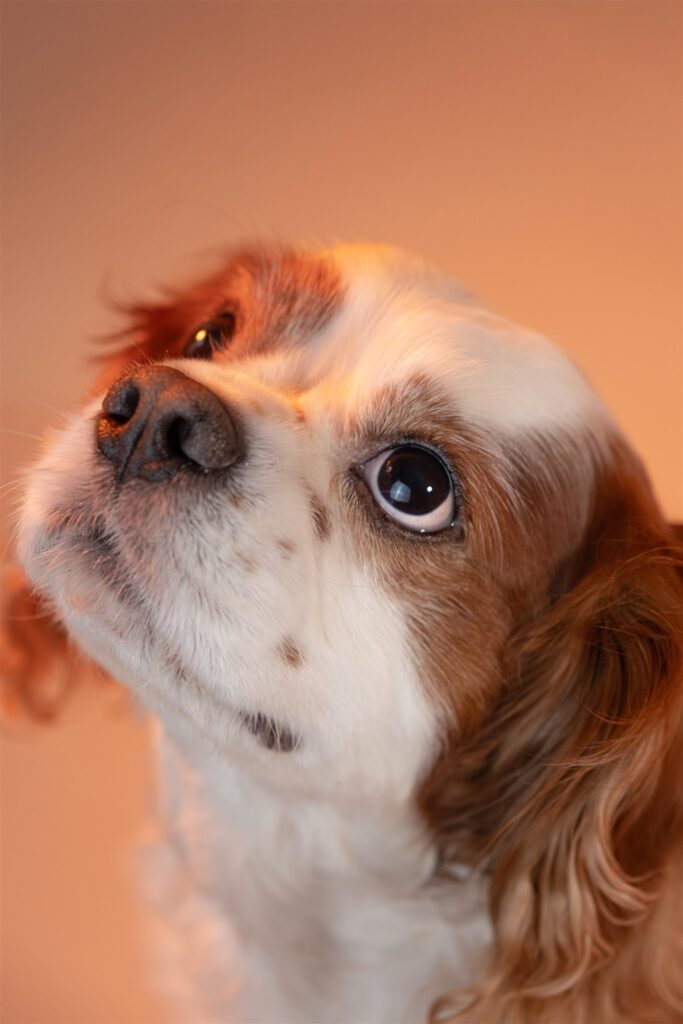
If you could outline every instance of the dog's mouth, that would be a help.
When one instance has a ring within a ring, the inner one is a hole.
[[[73,567],[82,564],[88,577],[94,574],[98,584],[115,596],[117,607],[124,606],[127,612],[133,612],[137,626],[144,628],[150,646],[158,647],[151,635],[152,627],[144,612],[145,601],[135,586],[135,580],[131,578],[131,567],[119,550],[116,537],[108,527],[103,516],[90,508],[74,506],[56,506],[45,516],[32,555],[45,565],[67,562]],[[263,711],[247,711],[225,703],[199,685],[192,674],[175,653],[163,648],[157,652],[164,664],[167,684],[165,697],[177,711],[183,714],[184,699],[178,702],[179,691],[194,691],[201,702],[213,705],[216,713],[225,713],[263,749],[276,753],[291,753],[301,749],[302,737],[287,724]],[[126,631],[119,620],[108,624],[119,635]],[[93,608],[99,604],[94,590]],[[125,632],[126,643],[131,637]]]
[[[266,749],[278,752],[289,753],[299,748],[301,744],[301,737],[296,737],[291,731],[276,720],[260,712],[255,714],[240,712],[239,716],[242,723],[247,729]]]
[[[57,507],[49,512],[44,521],[38,539],[36,553],[40,555],[47,555],[56,548],[65,545],[79,545],[98,554],[114,555],[115,551],[113,541],[103,522],[99,517],[86,514],[78,508],[65,508]]]
[[[118,549],[115,538],[100,516],[77,508],[55,508],[47,516],[34,544],[32,559],[49,572],[51,566],[68,565],[72,568],[82,564],[89,575],[94,574],[99,586],[103,586],[116,596],[118,603],[135,608],[140,605],[140,600],[135,591],[130,574]]]
[[[279,753],[290,753],[299,750],[302,745],[302,737],[281,721],[261,711],[251,712],[240,710],[222,701],[216,701],[215,697],[208,694],[192,677],[175,654],[167,654],[165,659],[168,670],[168,675],[176,687],[186,690],[190,688],[195,690],[203,699],[211,702],[216,711],[228,711],[231,717],[250,733],[262,748]]]

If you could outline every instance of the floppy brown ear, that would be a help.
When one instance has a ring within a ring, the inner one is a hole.
[[[460,1021],[584,1023],[683,1021],[683,988],[680,922],[672,909],[681,880],[670,877],[681,863],[682,843],[683,551],[659,516],[634,463],[624,460],[618,473],[602,482],[590,528],[574,564],[571,588],[536,620],[519,630],[508,648],[505,668],[507,684],[483,726],[464,751],[458,780],[443,778],[440,808],[431,808],[430,818],[444,821],[443,849],[487,865],[490,875],[490,903],[497,941],[493,963],[481,984],[463,1003],[445,1001],[437,1010],[466,1005]],[[431,784],[432,799],[438,802],[440,786]],[[657,898],[670,885],[670,897]]]
[[[56,716],[87,667],[84,659],[69,642],[63,629],[49,608],[36,593],[19,568],[11,564],[5,571],[3,578],[3,612],[0,624],[0,667],[2,674],[2,704],[6,717],[15,717],[23,714],[35,719],[49,720]]]

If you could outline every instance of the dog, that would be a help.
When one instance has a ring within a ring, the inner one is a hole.
[[[682,852],[683,550],[662,518],[642,465],[581,372],[549,342],[496,316],[469,292],[412,257],[390,248],[348,245],[322,250],[270,245],[234,252],[209,278],[129,309],[130,326],[86,404],[53,436],[28,478],[18,533],[19,558],[31,585],[84,653],[127,686],[159,722],[162,853],[153,871],[159,906],[166,906],[191,1021],[366,1024],[433,1021],[603,1024],[683,1021]]]

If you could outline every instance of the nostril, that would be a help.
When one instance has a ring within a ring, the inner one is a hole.
[[[106,395],[102,404],[102,411],[110,422],[119,425],[127,423],[134,415],[140,400],[140,391],[134,380],[128,380],[114,386]]]
[[[232,413],[213,392],[171,367],[151,366],[139,369],[112,386],[103,399],[100,413],[96,418],[96,444],[101,455],[115,466],[117,480],[134,477],[153,482],[173,477],[180,469],[190,468],[205,473],[230,467],[242,457],[241,435]]]
[[[164,437],[164,447],[169,457],[178,457],[185,456],[184,444],[191,431],[192,425],[185,417],[177,416],[165,424]]]
[[[119,381],[111,387],[104,397],[96,425],[96,440],[98,448],[102,455],[117,467],[117,475],[122,475],[145,423],[143,395],[142,389],[132,378]]]
[[[188,411],[179,412],[174,409],[158,417],[151,440],[157,458],[175,459],[190,463],[204,470],[224,467],[234,461],[238,444],[234,422],[217,401],[214,408],[210,410],[198,408],[193,404],[189,406]]]

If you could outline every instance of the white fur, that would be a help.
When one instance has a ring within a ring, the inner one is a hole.
[[[466,984],[483,965],[490,941],[484,887],[474,874],[440,886],[430,883],[434,856],[418,822],[403,808],[357,801],[340,808],[331,802],[284,795],[197,747],[195,742],[174,729],[172,743],[161,737],[167,806],[161,819],[176,823],[154,847],[146,868],[155,892],[161,929],[151,933],[158,950],[160,934],[166,941],[162,986],[173,993],[185,1020],[237,1022],[411,1024],[425,1020],[431,1003],[451,984]]]
[[[68,628],[87,652],[125,682],[167,725],[163,775],[170,794],[163,829],[169,867],[159,899],[177,905],[180,972],[188,976],[190,1020],[379,1024],[424,1020],[431,1002],[444,991],[472,980],[487,953],[489,934],[484,885],[474,876],[437,884],[432,879],[435,853],[411,800],[436,756],[444,728],[443,713],[424,690],[402,610],[359,554],[357,539],[348,529],[343,483],[349,471],[348,424],[380,387],[423,371],[435,378],[454,409],[476,426],[519,438],[531,430],[585,429],[606,414],[576,369],[547,343],[494,317],[462,290],[394,252],[340,249],[334,255],[349,287],[342,311],[309,343],[234,363],[171,362],[237,409],[246,426],[249,455],[242,476],[242,503],[188,506],[168,488],[160,499],[151,486],[135,480],[121,499],[95,458],[94,421],[99,399],[74,418],[49,446],[30,481],[20,532],[21,559],[34,582],[51,596]],[[302,742],[288,754],[265,749],[244,727],[239,715],[263,712],[284,723]],[[105,555],[70,543],[67,534],[97,515],[117,553],[116,582],[105,575]],[[317,542],[310,511],[312,493],[327,507],[333,531],[324,543]],[[58,540],[46,538],[46,520],[63,509],[78,509],[77,520]],[[289,636],[301,650],[303,662],[296,669],[277,656],[277,644]],[[292,394],[306,412],[306,426],[299,424],[292,409]],[[296,548],[286,557],[282,539]]]

